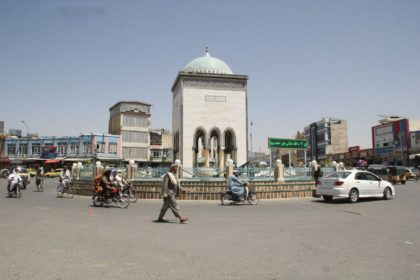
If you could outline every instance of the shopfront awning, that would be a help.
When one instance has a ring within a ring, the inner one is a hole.
[[[0,157],[0,162],[3,163],[10,163],[10,161],[11,163],[10,158],[6,157]]]
[[[44,162],[46,164],[52,164],[62,162],[59,160],[53,159],[49,159]]]
[[[66,158],[62,160],[65,162],[83,162],[92,161],[92,158],[84,157],[86,158]]]

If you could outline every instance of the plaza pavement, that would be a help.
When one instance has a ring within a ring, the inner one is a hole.
[[[45,280],[92,279],[259,279],[420,279],[420,182],[409,181],[405,186],[397,185],[397,196],[389,201],[377,199],[365,199],[353,205],[339,199],[329,204],[314,198],[262,201],[258,206],[221,206],[218,201],[179,201],[181,212],[190,219],[186,224],[179,224],[169,211],[166,216],[174,223],[155,223],[161,204],[161,200],[139,200],[125,209],[98,207],[92,207],[89,197],[76,196],[72,199],[59,199],[54,196],[58,179],[45,179],[46,190],[42,193],[25,190],[20,200],[5,198],[6,180],[2,179],[0,185],[2,192],[0,199],[0,279],[41,279]]]

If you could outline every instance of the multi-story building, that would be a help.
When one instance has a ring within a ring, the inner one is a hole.
[[[409,157],[411,166],[416,166],[416,167],[420,166],[420,130],[415,130],[417,131],[410,131],[410,151],[409,149],[410,154]]]
[[[126,161],[131,160],[141,163],[145,163],[149,161],[150,135],[149,137],[151,112],[150,111],[151,105],[140,101],[121,101],[110,107],[109,133],[114,134],[121,135],[122,139],[122,156]]]
[[[415,153],[415,141],[412,140],[413,134],[416,135],[415,131],[420,130],[420,120],[408,119],[408,118],[393,116],[380,120],[380,125],[372,127],[372,142],[375,158],[387,164],[406,165],[409,163],[409,155]]]
[[[11,136],[6,139],[3,153],[3,157],[12,163],[30,164],[36,162],[43,162],[47,160],[59,162],[63,161],[104,160],[116,160],[121,159],[121,137],[118,135],[92,133],[81,134],[79,136],[49,137],[21,137]]]
[[[172,135],[169,130],[161,129],[150,129],[150,161],[151,165],[170,165],[173,161],[172,139]]]
[[[314,160],[318,161],[326,159],[328,154],[345,153],[348,149],[347,121],[339,119],[331,118],[323,118],[319,121],[315,122],[304,128],[304,138],[308,141],[307,158],[309,160]]]

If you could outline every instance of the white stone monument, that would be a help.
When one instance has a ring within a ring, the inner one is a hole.
[[[191,61],[179,73],[172,87],[173,97],[173,126],[172,124],[174,157],[180,159],[184,167],[215,167],[224,168],[225,160],[230,158],[239,166],[247,161],[248,134],[247,129],[248,118],[247,113],[247,84],[248,76],[234,74],[228,65],[221,60],[210,56],[206,48],[205,55]]]

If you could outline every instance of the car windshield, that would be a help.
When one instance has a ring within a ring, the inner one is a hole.
[[[348,177],[351,173],[352,172],[334,172],[325,177],[328,178],[340,178],[344,179]]]

